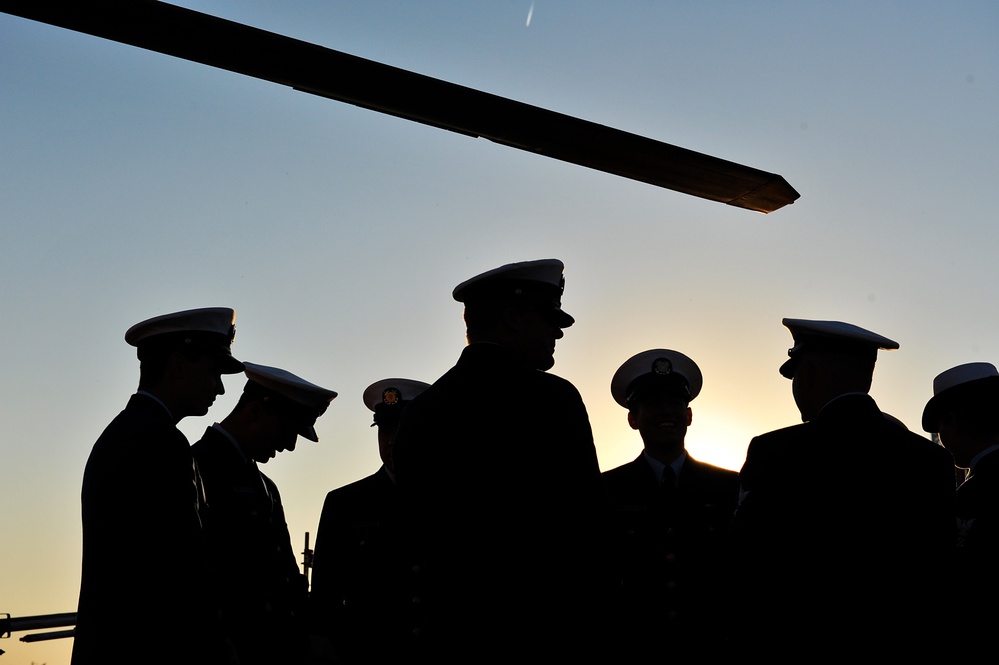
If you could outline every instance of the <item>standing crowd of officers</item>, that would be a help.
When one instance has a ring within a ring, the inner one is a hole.
[[[984,647],[999,616],[994,603],[999,586],[999,371],[989,363],[963,364],[937,375],[921,423],[943,446],[907,430],[868,396],[878,350],[899,348],[889,339],[845,322],[784,319],[795,342],[779,372],[790,380],[803,423],[754,438],[740,473],[696,461],[683,446],[703,377],[694,360],[675,350],[653,349],[629,357],[611,379],[611,393],[644,443],[636,460],[601,474],[584,403],[574,385],[550,373],[556,342],[575,320],[561,309],[563,263],[551,258],[504,265],[458,284],[452,297],[463,304],[468,343],[454,367],[432,384],[394,377],[373,383],[362,396],[374,417],[382,466],[371,476],[328,493],[321,513],[310,584],[297,566],[277,486],[257,468],[282,450],[294,450],[298,435],[318,442],[315,424],[337,394],[281,369],[237,361],[231,354],[235,313],[223,307],[161,315],[132,326],[124,337],[140,358],[139,388],[94,445],[82,482],[83,564],[73,664],[140,662],[192,664],[638,662],[757,656],[787,663],[869,655],[918,655]],[[245,374],[245,388],[234,410],[192,446],[176,427],[181,418],[204,415],[223,389],[221,374]]]

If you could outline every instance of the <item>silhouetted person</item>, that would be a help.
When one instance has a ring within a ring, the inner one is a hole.
[[[394,446],[395,469],[416,533],[422,538],[424,571],[430,588],[422,601],[427,611],[425,638],[432,660],[450,662],[515,662],[578,657],[592,637],[595,565],[592,520],[602,497],[599,470],[586,410],[577,390],[565,380],[545,372],[554,364],[555,343],[575,320],[561,309],[563,263],[550,259],[511,264],[483,273],[455,287],[453,297],[464,304],[468,343],[456,365],[406,407]]]
[[[234,311],[227,308],[205,308],[164,315],[138,323],[127,331],[124,340],[136,348],[141,367],[138,391],[99,437],[87,462],[82,489],[83,553],[81,587],[72,663],[76,665],[119,663],[229,663],[232,654],[221,635],[217,603],[208,583],[208,562],[203,530],[204,493],[188,441],[175,425],[184,417],[205,415],[217,396],[225,393],[220,374],[241,372],[244,366],[231,355],[230,346],[234,336]]]
[[[751,655],[790,659],[868,654],[914,655],[942,645],[943,635],[938,625],[946,613],[946,568],[953,540],[954,485],[951,456],[944,449],[909,431],[895,419],[881,412],[869,394],[878,349],[898,349],[898,343],[853,325],[839,322],[783,319],[795,342],[779,372],[792,381],[792,392],[804,423],[753,438],[740,477],[740,499],[734,521],[740,583],[738,648]]]
[[[298,568],[278,488],[258,467],[283,450],[294,450],[299,435],[318,443],[315,423],[338,393],[313,384],[285,370],[245,362],[246,383],[237,405],[222,422],[212,425],[192,448],[203,477],[210,514],[206,529],[212,547],[214,580],[222,599],[223,620],[242,664],[303,663],[310,648],[305,615],[308,581]]]
[[[328,493],[323,508],[316,540],[312,575],[311,598],[319,631],[329,637],[343,663],[371,663],[408,662],[417,657],[420,609],[412,600],[421,594],[419,571],[412,571],[413,563],[403,538],[399,498],[392,457],[392,446],[403,408],[430,384],[408,379],[391,378],[379,381],[367,387],[363,394],[363,402],[372,411],[382,465],[374,474]]]
[[[977,362],[957,366],[938,375],[933,382],[934,394],[923,411],[922,424],[925,431],[938,433],[941,444],[953,454],[957,467],[967,470],[966,478],[957,489],[957,546],[954,572],[956,595],[954,605],[957,620],[954,626],[954,644],[969,655],[993,647],[995,626],[999,625],[999,483],[999,372],[991,363]]]
[[[616,647],[620,662],[647,662],[711,656],[728,633],[724,620],[733,599],[726,584],[725,545],[738,494],[738,473],[695,460],[684,448],[685,434],[693,418],[689,404],[700,392],[703,376],[694,361],[680,352],[657,348],[634,355],[617,370],[610,385],[615,402],[628,409],[628,424],[640,433],[645,448],[636,460],[602,474],[613,513],[615,577],[618,584],[611,615],[619,625]]]

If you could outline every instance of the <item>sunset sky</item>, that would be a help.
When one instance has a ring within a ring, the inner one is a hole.
[[[201,65],[0,13],[0,309],[3,313],[0,395],[4,458],[0,466],[0,612],[15,616],[76,611],[81,543],[79,492],[90,447],[137,386],[139,362],[122,338],[128,326],[154,315],[195,307],[228,306],[237,310],[236,357],[280,367],[340,393],[316,426],[322,443],[305,442],[262,467],[281,489],[296,551],[315,530],[326,492],[377,470],[376,436],[360,395],[369,383],[395,375],[431,382],[453,365],[465,341],[460,304],[450,299],[453,286],[475,274],[511,261],[555,257],[566,262],[563,308],[577,319],[559,343],[553,372],[575,383],[587,404],[602,468],[609,469],[637,457],[642,444],[608,391],[612,374],[627,357],[655,346],[676,349],[696,360],[705,376],[686,441],[693,457],[738,470],[751,436],[800,421],[787,382],[776,372],[791,342],[782,317],[846,320],[899,341],[901,350],[881,354],[871,395],[916,432],[935,374],[961,362],[999,362],[999,313],[994,306],[999,230],[992,201],[999,166],[999,4],[992,2],[776,2],[528,0],[462,1],[192,0],[175,4],[783,175],[802,198],[770,215],[757,214],[362,109]],[[0,641],[0,665],[67,664],[71,640],[24,645],[15,637]],[[234,406],[244,381],[233,375],[209,415],[181,422],[191,442]],[[863,453],[843,441],[844,457],[857,464]]]

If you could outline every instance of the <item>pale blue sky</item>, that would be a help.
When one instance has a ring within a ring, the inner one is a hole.
[[[559,345],[554,372],[576,383],[588,405],[601,464],[607,469],[636,457],[641,445],[607,388],[615,368],[635,352],[663,345],[689,354],[705,373],[687,446],[699,458],[738,469],[751,436],[798,421],[787,382],[776,371],[791,343],[781,317],[844,319],[898,340],[902,350],[882,355],[872,393],[882,406],[915,430],[935,374],[960,362],[999,361],[994,181],[999,170],[999,6],[991,2],[669,2],[536,0],[529,27],[530,1],[451,2],[205,1],[180,3],[194,9],[781,174],[802,194],[797,203],[766,216],[690,197],[119,44],[0,14],[0,310],[4,313],[0,423],[3,433],[0,610],[16,616],[75,610],[80,558],[79,489],[90,446],[135,388],[138,362],[122,337],[128,326],[151,315],[205,305],[237,309],[236,357],[287,369],[341,393],[317,427],[322,441],[280,456],[264,467],[282,489],[296,550],[315,529],[325,492],[377,469],[376,441],[360,394],[369,383],[393,375],[432,381],[452,365],[464,342],[460,308],[449,291],[469,276],[510,261],[558,256],[567,263],[564,307],[578,319]],[[69,642],[25,645],[0,640],[3,665],[68,662]],[[233,406],[243,383],[233,376],[210,415],[181,424],[192,441]],[[844,442],[844,456],[855,462],[863,455]]]

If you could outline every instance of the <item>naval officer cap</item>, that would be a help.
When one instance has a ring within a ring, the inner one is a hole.
[[[779,369],[781,375],[789,379],[793,378],[801,353],[808,351],[824,351],[848,354],[870,361],[873,365],[879,349],[891,350],[900,348],[898,343],[881,335],[852,324],[836,321],[826,321],[784,318],[782,322],[789,330],[793,336],[794,344],[788,351],[789,358]]]
[[[999,372],[993,364],[984,362],[974,362],[960,365],[947,370],[936,376],[933,382],[933,397],[927,402],[922,415],[922,426],[925,432],[939,432],[939,418],[943,409],[950,403],[975,397],[990,397],[996,401],[996,406],[999,406]]]
[[[365,405],[368,409],[374,412],[374,421],[371,426],[379,425],[379,418],[387,418],[398,417],[405,405],[426,389],[430,384],[415,380],[400,378],[388,378],[373,383],[364,390],[362,398]]]
[[[477,275],[456,286],[452,295],[455,300],[466,304],[482,302],[499,302],[513,304],[551,316],[553,321],[561,328],[570,327],[575,319],[561,309],[561,297],[564,290],[564,263],[557,259],[542,259],[508,264]]]
[[[251,363],[244,363],[247,383],[243,391],[253,397],[269,401],[295,422],[298,434],[317,443],[319,439],[314,426],[316,421],[327,409],[331,401],[337,396],[337,392],[315,385],[285,370]]]
[[[220,358],[222,362],[222,373],[231,374],[242,372],[245,367],[231,355],[231,345],[235,336],[235,312],[232,308],[213,307],[188,310],[162,315],[145,320],[130,327],[125,334],[125,341],[136,348],[140,360],[164,353],[187,350],[212,354]]]
[[[677,396],[689,402],[699,394],[702,386],[702,375],[696,363],[686,355],[676,351],[665,349],[654,349],[631,356],[615,373],[611,382],[611,393],[617,403],[627,409],[646,398],[654,396]]]

